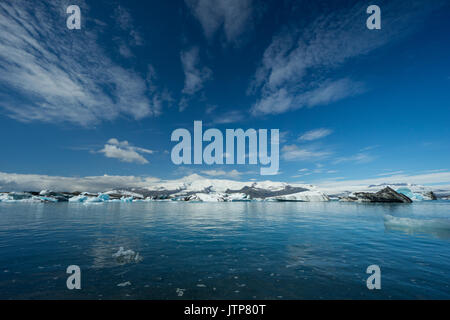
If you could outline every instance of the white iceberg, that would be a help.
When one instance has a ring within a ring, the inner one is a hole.
[[[119,200],[122,202],[129,203],[133,202],[134,199],[132,195],[131,197],[123,197]]]
[[[139,255],[139,253],[134,251],[130,249],[128,250],[124,250],[124,248],[120,247],[118,251],[112,255],[113,259],[114,257],[118,263],[123,264],[135,262],[136,264],[144,259]]]
[[[329,201],[329,199],[327,195],[319,191],[313,190],[309,190],[311,191],[305,191],[292,194],[276,196],[267,198],[264,200],[269,201],[281,201],[302,202],[320,202]]]
[[[131,284],[131,282],[127,281],[122,283],[117,284],[118,287],[123,287],[132,285]]]
[[[88,198],[87,196],[83,195],[80,195],[72,197],[67,201],[72,202],[76,202],[80,203],[85,202]]]
[[[409,188],[403,187],[404,188],[399,188],[395,191],[402,194],[408,197],[413,201],[421,201],[425,200],[422,194],[412,192]]]

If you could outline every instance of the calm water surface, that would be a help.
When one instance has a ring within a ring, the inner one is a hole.
[[[0,203],[0,299],[306,299],[450,299],[450,201],[392,205],[370,205],[334,202],[324,203],[182,203],[174,202],[87,204],[34,204]],[[82,290],[67,290],[66,285],[66,267],[77,264],[81,268]],[[381,290],[368,290],[366,286],[366,268],[373,264],[379,265],[382,273]],[[120,247],[136,251],[144,258],[140,263],[119,264],[112,256]],[[127,287],[116,286],[125,282],[131,282]]]

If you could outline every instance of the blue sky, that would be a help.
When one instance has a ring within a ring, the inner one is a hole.
[[[131,1],[75,1],[2,1],[0,6],[0,128],[2,151],[0,170],[5,181],[13,174],[30,174],[73,177],[109,175],[155,177],[161,179],[174,179],[194,173],[209,177],[263,180],[256,165],[176,166],[171,163],[170,152],[175,143],[170,141],[170,133],[179,127],[193,130],[193,120],[202,120],[205,128],[280,128],[280,173],[270,179],[294,182],[318,183],[392,178],[425,184],[444,184],[450,182],[449,164],[450,74],[450,1],[413,1],[407,5],[402,1],[287,1],[227,0]],[[71,4],[80,5],[82,21],[81,31],[66,28],[66,7]],[[375,3],[381,7],[382,30],[366,29],[367,6]]]

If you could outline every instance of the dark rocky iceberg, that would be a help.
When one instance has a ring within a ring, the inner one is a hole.
[[[387,187],[375,193],[361,192],[357,192],[347,197],[342,198],[341,201],[350,201],[367,202],[390,203],[412,203],[412,200],[408,197],[402,194],[397,192],[389,187]]]

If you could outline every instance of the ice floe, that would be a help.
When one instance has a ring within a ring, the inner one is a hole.
[[[123,287],[132,285],[131,284],[131,282],[127,281],[122,283],[117,284],[118,287]]]
[[[120,247],[118,251],[111,256],[116,259],[117,262],[121,264],[132,263],[137,263],[143,260],[143,259],[139,254],[139,253],[134,251],[130,249],[128,250],[124,250],[124,248]]]

